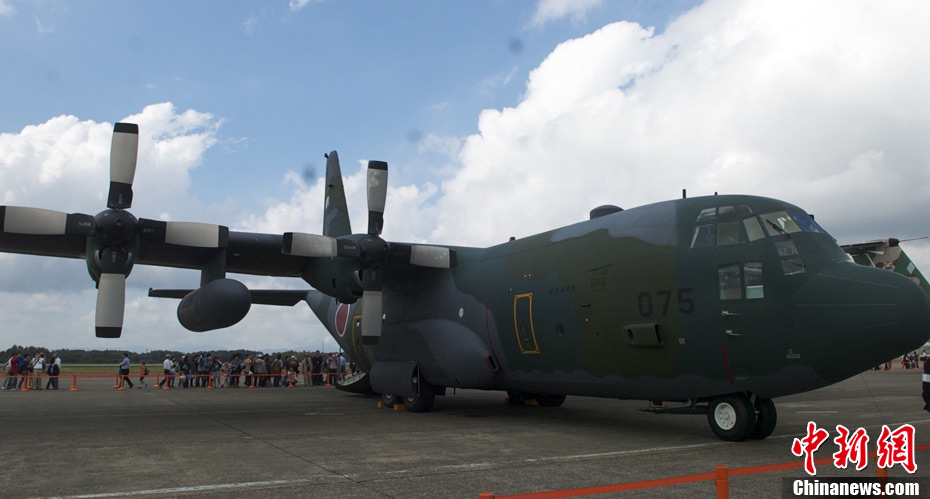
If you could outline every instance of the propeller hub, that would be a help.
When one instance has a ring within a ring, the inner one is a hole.
[[[362,268],[366,268],[378,263],[386,261],[389,253],[389,246],[387,242],[378,236],[367,235],[358,240],[359,254],[358,262]]]
[[[133,246],[137,239],[137,229],[138,219],[127,211],[109,209],[99,213],[95,216],[96,228],[95,238],[101,247],[120,246]]]

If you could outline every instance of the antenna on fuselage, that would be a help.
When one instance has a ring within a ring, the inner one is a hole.
[[[682,189],[682,199],[686,199],[687,197],[687,191],[686,189]]]

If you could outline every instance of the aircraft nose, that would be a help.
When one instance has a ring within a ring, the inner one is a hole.
[[[844,262],[832,265],[810,277],[794,296],[793,306],[796,352],[830,382],[842,380],[923,345],[930,336],[930,299],[922,289],[908,278],[895,272]]]

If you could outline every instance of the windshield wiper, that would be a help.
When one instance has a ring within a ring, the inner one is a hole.
[[[774,222],[768,219],[764,220],[770,225],[778,232],[790,238],[790,236],[781,226]]]

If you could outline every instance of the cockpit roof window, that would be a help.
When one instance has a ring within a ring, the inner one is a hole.
[[[695,223],[697,224],[706,223],[714,223],[715,219],[716,208],[710,207],[712,208],[706,208],[701,211],[698,216]]]
[[[790,212],[791,215],[804,232],[822,233],[826,233],[809,214],[792,210]]]

